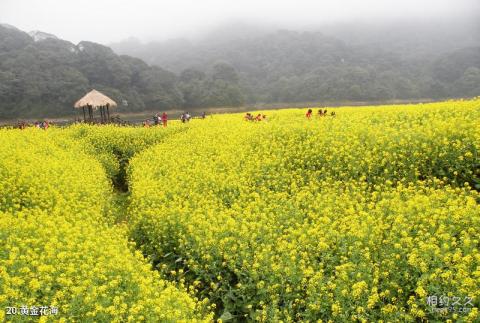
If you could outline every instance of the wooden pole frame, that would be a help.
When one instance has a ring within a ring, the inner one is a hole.
[[[93,108],[90,106],[88,106],[89,118],[89,122],[92,123],[93,121]]]
[[[94,106],[88,105],[82,107],[83,117],[84,123],[94,123],[95,121],[93,107]],[[111,122],[111,118],[109,109],[110,105],[108,103],[107,105],[99,107],[98,108],[100,111],[100,123],[103,124],[109,123]],[[88,119],[87,116],[87,112],[88,114]]]
[[[103,124],[104,122],[104,108],[103,106],[99,108],[100,111],[101,119],[100,123]]]

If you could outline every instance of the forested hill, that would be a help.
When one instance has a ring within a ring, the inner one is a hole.
[[[92,88],[102,91],[120,103],[119,111],[157,111],[180,108],[189,110],[219,106],[238,106],[251,103],[279,103],[318,101],[359,101],[401,99],[468,97],[480,95],[480,48],[479,33],[468,36],[464,32],[449,37],[450,43],[433,37],[396,39],[392,37],[386,42],[376,35],[376,43],[357,41],[368,37],[369,33],[350,35],[350,40],[339,31],[328,36],[320,32],[266,31],[235,34],[229,30],[211,35],[195,43],[185,40],[146,44],[130,41],[112,45],[118,54],[108,47],[85,41],[76,45],[43,32],[25,33],[12,26],[0,24],[0,119],[72,115],[74,102]]]
[[[0,118],[72,115],[74,102],[89,90],[94,88],[104,92],[120,103],[126,100],[128,104],[128,110],[141,111],[148,107],[165,108],[180,106],[182,102],[182,96],[176,88],[176,75],[157,67],[151,67],[139,59],[117,55],[110,48],[90,42],[81,42],[77,45],[58,39],[52,35],[38,32],[28,34],[8,25],[0,25]]]
[[[230,64],[238,71],[242,94],[247,102],[300,102],[330,100],[380,100],[397,99],[467,97],[480,95],[480,33],[478,22],[457,22],[440,22],[435,24],[431,22],[360,26],[353,23],[347,26],[327,26],[320,31],[302,32],[283,30],[265,30],[231,33],[231,28],[222,33],[221,29],[200,40],[190,41],[183,39],[143,44],[133,39],[111,45],[116,52],[140,57],[149,63],[163,67],[181,75],[187,73],[181,87],[200,91],[199,77],[214,63],[220,61]],[[188,75],[197,75],[194,80],[189,79]],[[198,100],[194,95],[192,104]]]

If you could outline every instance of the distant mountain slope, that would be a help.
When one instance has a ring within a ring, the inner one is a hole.
[[[30,35],[10,25],[0,24],[0,118],[32,117],[72,115],[74,102],[90,89],[95,88],[107,94],[119,103],[128,102],[128,106],[120,105],[118,111],[156,111],[179,108],[191,110],[217,106],[238,106],[248,103],[279,103],[317,101],[374,101],[396,99],[467,97],[480,95],[480,45],[478,34],[466,35],[461,40],[458,32],[441,44],[442,37],[438,35],[428,39],[428,33],[411,39],[406,35],[378,34],[377,39],[368,39],[369,31],[360,31],[356,42],[316,32],[277,31],[233,28],[214,33],[200,41],[175,40],[146,44],[131,40],[112,46],[121,56],[105,46],[86,41],[76,45],[47,33],[36,31]]]
[[[42,41],[48,39],[58,39],[55,35],[39,31],[31,31],[27,34],[32,37],[35,42]]]
[[[319,31],[299,32],[284,30],[229,37],[223,34],[219,38],[217,33],[195,42],[180,39],[171,41],[143,44],[136,40],[132,40],[110,45],[119,53],[132,55],[144,59],[147,63],[161,66],[180,74],[185,70],[203,72],[216,62],[221,61],[229,64],[239,72],[242,93],[248,102],[297,102],[330,100],[373,100],[458,97],[480,95],[479,88],[473,88],[472,82],[480,82],[476,71],[480,68],[480,38],[475,31],[477,24],[451,25],[439,26],[424,21],[417,32],[415,25],[397,26],[393,23],[381,30],[382,26],[365,27],[359,26],[357,31],[353,24],[344,28],[325,28],[332,36],[327,36]]]
[[[72,104],[87,91],[94,88],[104,92],[120,103],[127,99],[129,111],[141,111],[147,108],[162,109],[181,106],[183,102],[181,93],[176,89],[176,75],[157,67],[150,67],[141,60],[125,56],[118,56],[110,48],[90,42],[82,42],[77,45],[59,39],[53,35],[36,31],[30,35],[10,26],[0,25],[0,118],[71,115],[73,111]]]

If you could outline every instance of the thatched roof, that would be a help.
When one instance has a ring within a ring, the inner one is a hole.
[[[94,109],[105,106],[112,107],[117,107],[117,103],[105,95],[98,91],[94,89],[92,91],[88,93],[83,97],[75,103],[74,108],[79,108],[91,106]]]

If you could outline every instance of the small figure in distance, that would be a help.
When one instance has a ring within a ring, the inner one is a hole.
[[[167,123],[168,117],[166,112],[163,112],[161,119],[162,121],[163,127],[167,127]]]
[[[325,109],[323,113],[325,117],[326,115],[327,117],[327,109]]]
[[[201,118],[204,119],[206,118],[206,112],[202,112]]]
[[[262,116],[263,115],[259,114],[255,117],[255,121],[262,121]]]
[[[312,113],[312,109],[308,109],[307,113],[306,114],[307,119],[311,119]]]
[[[333,110],[331,113],[332,118],[333,117],[337,116],[336,115],[336,114]]]
[[[157,112],[153,118],[154,120],[154,125],[157,126],[159,124],[160,118],[158,113]]]
[[[324,116],[323,111],[324,110],[320,109],[318,111],[318,115],[319,117],[323,117]]]
[[[244,120],[247,121],[252,121],[253,119],[253,117],[251,113],[247,112],[244,117]]]
[[[148,128],[150,127],[150,121],[151,120],[147,119],[143,122],[143,127]]]
[[[262,116],[263,121],[264,120],[268,119],[267,118],[267,117],[264,113]]]

